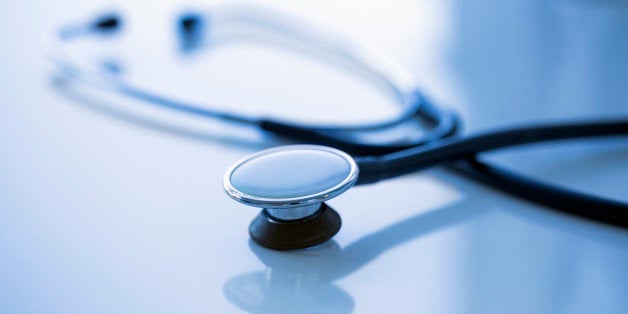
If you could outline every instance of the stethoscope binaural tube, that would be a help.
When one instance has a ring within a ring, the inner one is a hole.
[[[258,7],[232,5],[213,8],[209,13],[185,14],[179,22],[179,29],[183,31],[181,38],[191,37],[189,32],[210,33],[232,25],[245,25],[262,28],[293,41],[297,41],[317,52],[364,75],[378,87],[393,96],[392,98],[402,106],[402,110],[396,117],[383,121],[352,125],[304,124],[270,117],[246,115],[212,106],[186,102],[143,88],[122,73],[110,73],[104,65],[71,46],[70,42],[84,37],[108,35],[119,32],[123,24],[120,16],[113,14],[104,15],[93,21],[58,28],[48,33],[43,42],[44,52],[62,71],[83,82],[102,88],[160,107],[202,117],[251,126],[289,138],[295,138],[295,134],[302,135],[297,139],[315,142],[319,139],[332,141],[337,144],[356,147],[350,138],[355,132],[371,132],[399,125],[414,120],[426,126],[425,135],[415,139],[383,144],[361,142],[360,148],[370,147],[383,153],[423,144],[455,133],[458,129],[457,119],[454,113],[443,113],[431,107],[419,92],[410,74],[405,69],[368,46],[347,39],[332,33],[318,30],[319,27],[278,12]],[[196,46],[201,46],[206,40],[211,47],[211,40],[200,39]]]

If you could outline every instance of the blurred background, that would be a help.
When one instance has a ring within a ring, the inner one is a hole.
[[[0,313],[383,313],[434,312],[445,313],[623,313],[627,310],[628,232],[548,211],[540,207],[496,192],[438,168],[353,190],[329,203],[342,214],[344,227],[331,243],[307,252],[277,253],[248,242],[247,226],[257,211],[228,200],[221,188],[222,173],[237,159],[278,142],[251,130],[156,109],[66,79],[42,53],[41,38],[50,27],[85,21],[104,12],[119,11],[125,16],[122,35],[81,41],[84,52],[111,63],[149,88],[190,101],[215,104],[234,110],[293,118],[305,121],[358,122],[394,114],[396,107],[386,96],[367,83],[324,62],[279,50],[262,42],[237,40],[185,55],[178,45],[174,24],[179,14],[230,2],[204,1],[50,1],[0,1]],[[409,69],[425,93],[442,106],[460,112],[466,133],[522,123],[628,116],[628,1],[574,1],[424,1],[258,1],[250,3],[286,11],[371,45]],[[628,152],[625,138],[524,147],[486,155],[491,160],[545,180],[627,202]]]

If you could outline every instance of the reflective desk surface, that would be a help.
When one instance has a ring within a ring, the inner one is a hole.
[[[204,5],[148,1],[115,4],[56,1],[3,1],[0,5],[0,231],[0,313],[409,313],[625,313],[628,308],[628,235],[627,231],[563,215],[492,190],[439,168],[352,190],[329,203],[343,215],[343,229],[331,242],[305,251],[282,253],[263,249],[250,242],[246,227],[258,211],[230,200],[221,189],[222,174],[234,160],[279,141],[252,131],[148,108],[142,104],[87,88],[60,76],[41,54],[38,41],[48,25],[84,19],[105,10],[120,9],[128,19],[125,36],[87,43],[90,53],[112,62],[153,88],[185,99],[222,104],[246,112],[278,113],[296,118],[356,122],[389,114],[396,108],[370,86],[323,63],[274,50],[266,45],[238,40],[196,54],[185,55],[177,48],[171,23],[177,12]],[[628,115],[628,4],[624,1],[449,1],[347,2],[264,3],[303,15],[371,44],[405,65],[433,100],[462,113],[466,133],[519,123]],[[485,157],[555,183],[627,201],[628,149],[625,137],[595,142],[588,141],[533,146],[489,154]]]

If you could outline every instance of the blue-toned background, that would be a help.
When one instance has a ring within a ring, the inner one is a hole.
[[[257,211],[231,201],[220,188],[223,172],[236,160],[269,144],[268,139],[253,131],[148,108],[142,104],[69,82],[58,74],[40,50],[40,40],[48,27],[86,19],[105,11],[120,10],[126,17],[123,37],[84,42],[88,53],[116,63],[148,86],[185,99],[220,104],[246,112],[276,113],[299,119],[355,122],[390,114],[395,107],[369,85],[326,64],[253,43],[239,42],[185,57],[177,48],[173,21],[180,11],[203,8],[215,2],[128,1],[50,1],[0,1],[0,313],[301,313],[624,313],[628,307],[628,232],[558,214],[483,187],[439,168],[352,190],[330,202],[343,216],[343,228],[331,243],[307,252],[277,253],[249,244],[247,226]],[[432,99],[463,114],[466,133],[519,123],[628,115],[628,1],[603,1],[452,1],[332,1],[262,2],[306,17],[369,43],[406,66]],[[588,141],[529,147],[490,154],[491,159],[530,174],[575,188],[628,202],[628,144],[625,137],[595,142]]]

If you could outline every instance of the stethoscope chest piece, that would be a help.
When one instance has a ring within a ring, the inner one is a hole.
[[[344,152],[328,147],[312,145],[292,145],[262,151],[237,162],[226,173],[223,182],[224,189],[229,196],[238,201],[247,205],[263,208],[260,214],[254,219],[249,228],[249,232],[253,240],[264,247],[280,250],[288,250],[308,247],[323,243],[333,237],[340,229],[341,219],[338,213],[324,202],[342,193],[354,185],[358,177],[358,169],[354,160]]]

